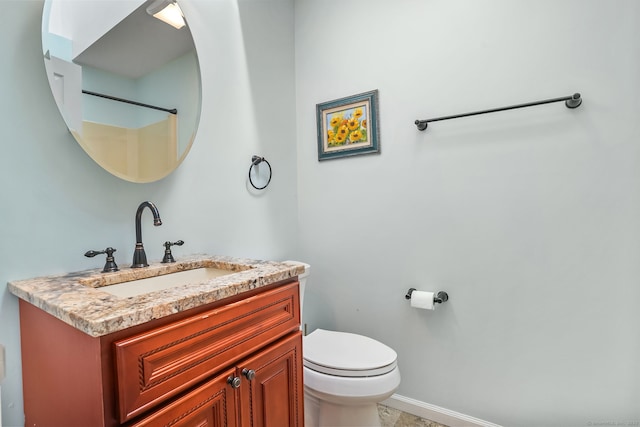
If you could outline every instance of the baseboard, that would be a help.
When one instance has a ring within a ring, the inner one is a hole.
[[[486,421],[450,410],[396,394],[394,394],[388,399],[380,403],[381,404],[442,424],[452,427],[502,427],[497,424]]]

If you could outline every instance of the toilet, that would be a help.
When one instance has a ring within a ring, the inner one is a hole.
[[[368,337],[351,333],[317,329],[303,338],[303,362],[304,384],[305,427],[357,427],[380,427],[380,422],[377,407],[378,403],[390,397],[400,385],[400,373],[397,364],[397,353],[386,345]],[[295,261],[285,261],[285,264],[303,266],[306,270],[298,276],[300,284],[300,307],[302,312],[305,287],[311,269],[308,264]]]

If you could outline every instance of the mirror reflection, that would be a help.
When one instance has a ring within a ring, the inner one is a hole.
[[[192,145],[199,121],[201,101],[200,71],[193,38],[177,3],[172,0],[45,0],[42,25],[43,55],[48,78],[56,103],[70,131],[89,156],[110,173],[132,182],[152,182],[167,176],[181,163]],[[173,9],[173,18],[164,16]]]

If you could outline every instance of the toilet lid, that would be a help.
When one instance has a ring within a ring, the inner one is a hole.
[[[371,338],[351,333],[331,331],[317,329],[303,339],[303,362],[305,367],[326,374],[347,377],[366,377],[386,374],[394,369],[397,363],[397,353],[389,347]]]

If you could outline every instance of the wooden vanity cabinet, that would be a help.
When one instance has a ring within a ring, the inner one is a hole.
[[[96,426],[187,426],[270,427],[303,426],[302,341],[300,330],[298,282],[289,281],[250,292],[243,296],[216,303],[100,337],[91,337],[24,301],[20,301],[24,396],[26,426],[79,427]]]
[[[224,372],[139,421],[133,423],[130,427],[152,427],[159,426],[194,427],[217,426],[237,427],[304,426],[302,406],[301,384],[296,383],[302,374],[299,360],[301,349],[301,333],[297,332],[289,335],[258,354],[242,362],[235,368]],[[253,371],[248,380],[246,373]]]

